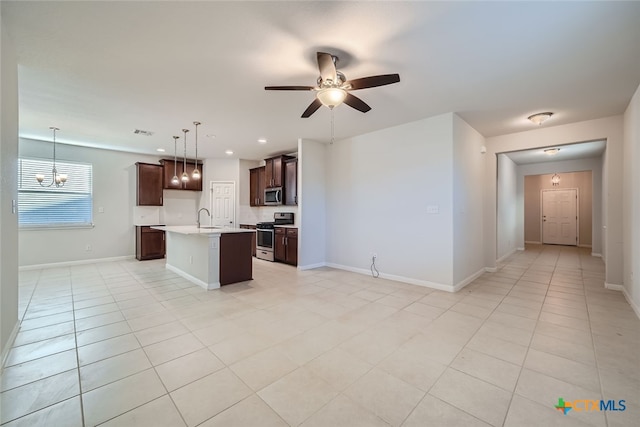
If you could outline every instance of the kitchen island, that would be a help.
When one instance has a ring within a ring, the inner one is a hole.
[[[157,226],[152,228],[165,231],[166,239],[166,268],[176,273],[194,283],[208,290],[220,288],[220,286],[252,279],[252,237],[255,232],[251,230],[235,228],[220,228],[188,226]]]

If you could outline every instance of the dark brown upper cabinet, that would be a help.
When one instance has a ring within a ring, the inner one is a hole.
[[[265,188],[284,187],[284,162],[292,157],[286,156],[277,156],[269,159],[265,159]]]
[[[162,165],[137,162],[136,165],[137,177],[136,200],[136,204],[139,206],[163,206],[163,169]]]
[[[250,206],[264,206],[265,173],[265,168],[263,165],[262,167],[254,168],[249,170],[250,176]]]
[[[175,174],[180,181],[178,185],[174,185],[171,181],[174,175],[174,160],[170,159],[165,159],[161,161],[164,169],[163,189],[187,190],[194,191],[202,191],[203,169],[203,165],[199,160],[198,164],[198,168],[201,174],[201,178],[197,180],[192,179],[192,173],[195,168],[195,161],[187,161],[186,166],[186,171],[190,179],[185,183],[181,182],[181,177],[184,170],[184,162],[179,160],[175,163]]]

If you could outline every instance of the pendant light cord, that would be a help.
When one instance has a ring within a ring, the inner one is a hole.
[[[197,146],[198,138],[198,126],[202,123],[195,121],[197,122],[193,122],[195,126],[195,168],[197,171],[198,163],[198,144]]]
[[[173,136],[174,140],[174,177],[178,176],[177,175],[177,141],[179,138],[179,136]]]

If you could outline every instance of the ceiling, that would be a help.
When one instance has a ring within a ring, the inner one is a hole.
[[[572,144],[544,147],[533,149],[516,151],[504,153],[507,156],[516,164],[519,165],[549,162],[595,158],[599,157],[604,153],[606,146],[606,140],[599,140],[587,142]],[[545,153],[546,149],[559,149],[555,154]]]
[[[331,136],[331,111],[323,107],[308,120],[299,117],[314,98],[311,92],[265,92],[265,85],[314,85],[318,76],[315,51],[339,54],[338,68],[350,79],[378,74],[400,73],[401,83],[356,92],[373,109],[365,115],[342,104],[333,111],[336,140],[454,111],[486,137],[534,129],[526,117],[539,111],[554,111],[554,116],[542,125],[548,127],[623,113],[640,81],[640,2],[268,2],[185,2],[2,1],[2,20],[16,47],[19,65],[19,127],[21,137],[51,140],[50,125],[59,126],[58,142],[153,154],[161,147],[173,155],[173,135],[182,135],[181,128],[189,128],[188,156],[194,156],[193,120],[199,121],[199,157],[225,158],[225,150],[234,150],[232,157],[258,160],[274,154],[296,151],[298,137],[327,142]],[[152,136],[134,135],[134,129],[151,130]],[[259,137],[269,140],[259,145]]]

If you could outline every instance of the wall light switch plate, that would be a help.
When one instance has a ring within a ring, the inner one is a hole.
[[[99,207],[98,210],[99,213],[104,213],[104,207]]]

